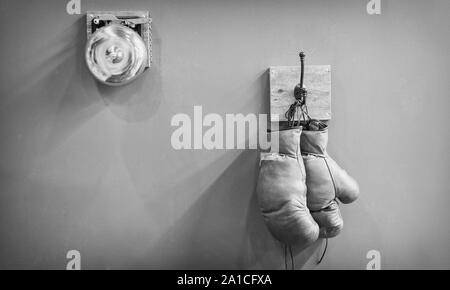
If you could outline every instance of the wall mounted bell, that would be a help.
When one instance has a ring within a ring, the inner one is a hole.
[[[129,83],[143,73],[146,68],[150,67],[151,63],[151,54],[150,19],[147,12],[89,12],[87,16],[88,39],[86,48],[85,57],[88,68],[97,80],[105,84],[115,86]]]

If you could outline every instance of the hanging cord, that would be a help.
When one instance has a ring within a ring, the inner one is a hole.
[[[296,115],[298,120],[298,107],[302,106],[301,105],[300,101],[298,100],[295,101],[290,105],[289,109],[286,111],[285,116],[288,121],[288,126],[290,127],[294,127],[295,125],[295,123]]]
[[[291,261],[291,270],[295,270],[295,264],[292,249],[292,247],[287,245],[288,244],[284,244],[284,252],[285,266],[285,270],[288,270],[288,264],[287,260],[288,260],[287,256],[288,254],[288,250],[289,248],[289,252]]]
[[[335,181],[331,170],[327,160],[326,157],[323,158],[324,160],[330,175],[332,181],[335,194],[335,196],[334,200],[338,203],[336,195],[337,190]],[[325,233],[326,237],[326,242],[324,250],[321,257],[317,263],[318,264],[320,264],[322,261],[324,257],[327,250],[328,244],[328,237],[326,231]]]
[[[285,243],[284,248],[284,254],[285,266],[285,270],[288,270],[287,261],[287,246]]]
[[[295,265],[292,251],[292,247],[290,245],[289,247],[291,262],[291,269],[294,270],[295,270]]]
[[[320,258],[317,263],[317,265],[321,263],[324,257],[327,250],[328,244],[328,238],[326,235],[325,247],[321,257]]]
[[[300,124],[302,119],[307,125],[311,119],[311,117],[309,116],[307,107],[305,102],[301,100],[297,99],[292,103],[287,111],[286,110],[285,116],[288,121],[288,125],[289,127],[293,127]]]
[[[317,130],[321,130],[327,127],[326,123],[317,119],[313,119],[309,114],[308,107],[305,101],[300,99],[298,99],[292,103],[287,111],[286,110],[285,116],[288,121],[288,126],[292,128],[293,127],[302,124],[305,130],[311,130],[315,131]]]

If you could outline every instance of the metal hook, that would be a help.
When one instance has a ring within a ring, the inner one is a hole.
[[[301,68],[300,83],[296,85],[296,86],[294,89],[294,96],[296,100],[299,100],[300,104],[303,105],[305,104],[306,100],[307,92],[303,85],[304,75],[304,66],[305,54],[304,52],[300,52],[299,55],[301,64]]]
[[[299,55],[301,63],[301,70],[300,83],[300,87],[303,88],[304,71],[304,64],[305,54],[304,52],[300,52]]]

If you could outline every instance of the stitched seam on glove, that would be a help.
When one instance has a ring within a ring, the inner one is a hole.
[[[327,155],[323,154],[314,153],[306,152],[302,152],[301,155],[303,156],[307,156],[309,155],[323,158],[327,158]]]

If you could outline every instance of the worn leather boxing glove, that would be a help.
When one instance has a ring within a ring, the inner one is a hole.
[[[305,177],[305,171],[303,161],[300,152],[300,144],[301,128],[279,131],[279,153],[261,153],[260,168],[256,192],[259,205],[267,227],[274,237],[285,244],[295,246],[299,248],[305,248],[310,245],[318,239],[319,227],[312,217],[307,207]]]
[[[328,141],[328,129],[326,125],[322,130],[304,130],[300,139],[301,149],[306,171],[307,199],[307,205],[314,219],[318,224],[320,228],[320,232],[319,237],[333,237],[339,234],[344,225],[337,201],[338,200],[344,203],[350,203],[356,200],[359,194],[359,187],[356,181],[344,170],[328,155],[326,150]]]

